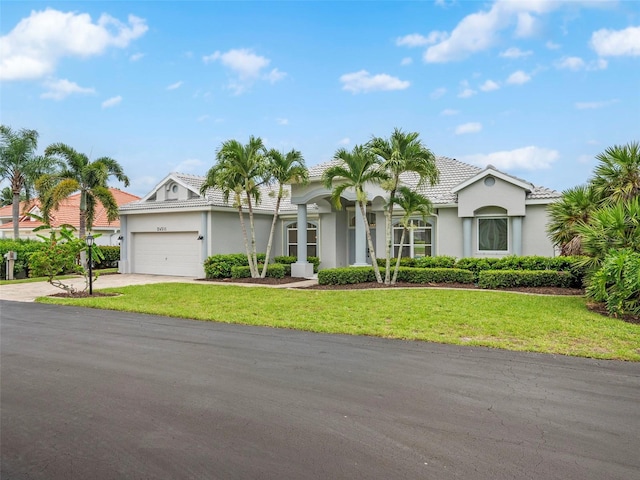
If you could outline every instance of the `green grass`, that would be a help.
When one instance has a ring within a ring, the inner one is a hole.
[[[13,284],[30,283],[47,281],[47,277],[34,277],[32,278],[19,279],[11,280],[0,280],[0,285]],[[117,273],[119,269],[115,268],[110,268],[106,269],[102,269],[96,271],[99,275]],[[66,275],[64,276],[58,276],[54,278],[61,280],[77,277],[79,275]]]
[[[230,323],[286,328],[318,332],[373,336],[454,344],[483,346],[505,349],[608,359],[640,361],[640,326],[588,312],[583,298],[566,296],[532,296],[506,292],[426,289],[360,290],[333,291],[313,290],[296,290],[170,283],[124,287],[100,290],[106,292],[119,292],[120,296],[71,299],[49,297],[39,298],[39,302],[90,307]]]

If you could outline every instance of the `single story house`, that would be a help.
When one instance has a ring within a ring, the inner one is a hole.
[[[120,228],[120,223],[119,219],[109,222],[103,205],[98,201],[96,208],[92,233],[101,235],[96,238],[96,244],[106,246],[119,246]],[[32,231],[36,228],[44,224],[30,215],[31,214],[41,216],[40,202],[37,198],[27,202],[21,202],[19,209],[19,235],[21,239],[39,239],[38,235],[48,236],[48,231]],[[79,223],[80,192],[69,196],[59,204],[59,208],[50,213],[50,225],[57,228],[64,224],[71,225],[78,229]],[[13,238],[13,228],[12,205],[0,207],[0,238]],[[109,188],[119,207],[131,202],[138,201],[140,197],[115,188]]]
[[[403,248],[403,256],[446,255],[457,257],[500,257],[508,255],[555,255],[554,246],[546,235],[547,205],[561,198],[559,192],[532,184],[490,166],[483,169],[446,157],[438,157],[436,161],[441,176],[438,185],[421,187],[419,191],[433,201],[433,215],[424,222],[417,217]],[[203,277],[203,261],[212,254],[245,252],[237,209],[229,202],[225,202],[221,192],[210,189],[203,196],[199,193],[205,177],[171,173],[141,200],[120,207],[121,232],[122,236],[120,273],[146,273]],[[330,202],[331,190],[323,187],[321,175],[334,161],[311,167],[308,185],[292,184],[282,204],[271,255],[289,255],[299,257],[292,267],[293,276],[308,277],[312,275],[312,265],[306,261],[307,256],[319,256],[322,268],[370,264],[370,259],[360,210],[356,208],[354,192],[345,191],[342,210],[337,210]],[[385,249],[384,208],[387,194],[380,186],[372,185],[368,190],[367,214],[378,256],[383,258]],[[259,252],[265,250],[276,200],[264,188],[261,202],[255,209],[256,240]],[[399,248],[401,211],[394,210],[394,256]],[[401,181],[409,187],[417,185],[417,175],[409,173],[402,176]],[[306,225],[307,235],[298,235],[298,225]]]

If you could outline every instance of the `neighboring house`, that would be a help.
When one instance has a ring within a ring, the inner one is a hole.
[[[419,189],[433,201],[434,214],[425,222],[417,218],[403,249],[403,256],[446,255],[457,257],[500,257],[508,255],[534,255],[553,256],[555,251],[546,233],[547,205],[560,198],[560,193],[534,185],[489,166],[483,169],[444,157],[437,157],[440,179],[439,184]],[[204,276],[203,261],[212,254],[245,252],[237,210],[231,203],[225,203],[221,193],[210,189],[201,197],[199,190],[204,181],[203,177],[173,173],[167,176],[145,198],[120,208],[123,239],[121,251],[121,272],[193,276]],[[361,213],[355,206],[355,194],[349,191],[344,193],[343,209],[339,211],[330,203],[331,190],[322,186],[321,175],[333,161],[310,168],[310,183],[290,186],[290,195],[283,203],[271,254],[299,256],[292,267],[292,275],[304,277],[312,275],[312,265],[306,262],[306,256],[319,256],[322,268],[370,264]],[[368,189],[367,216],[371,225],[377,255],[384,258],[385,230],[384,204],[388,195],[377,185]],[[275,202],[264,189],[262,202],[256,209],[256,237],[259,252],[265,249]],[[399,247],[401,213],[396,207],[394,218],[394,256]],[[417,185],[417,176],[406,173],[401,180],[410,187]],[[307,225],[307,235],[298,235],[298,225]]]
[[[118,245],[120,234],[120,222],[117,218],[114,222],[109,222],[103,205],[98,201],[96,208],[94,223],[91,232],[102,235],[95,240],[98,245]],[[41,215],[40,203],[37,198],[28,202],[21,202],[20,206],[19,229],[21,239],[39,239],[38,235],[47,235],[49,231],[32,232],[43,223],[33,218],[29,214]],[[50,226],[57,228],[64,224],[73,225],[77,230],[79,226],[80,193],[68,197],[60,203],[59,209],[50,212]],[[12,206],[11,205],[0,208],[0,238],[13,238]],[[128,203],[138,201],[140,197],[115,188],[109,188],[120,207]]]

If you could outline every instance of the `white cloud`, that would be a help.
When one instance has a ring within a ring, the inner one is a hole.
[[[420,34],[410,34],[396,39],[396,46],[417,47],[422,46],[431,45],[443,40],[447,38],[447,32],[433,31],[426,38]]]
[[[115,106],[121,103],[122,99],[122,97],[118,95],[119,96],[112,97],[102,102],[102,108],[110,108]]]
[[[460,112],[458,110],[450,109],[446,109],[441,112],[441,115],[446,116],[451,116],[456,115]]]
[[[521,85],[530,81],[531,80],[531,76],[520,70],[518,70],[510,75],[507,79],[505,83],[512,85]]]
[[[401,80],[397,77],[393,77],[387,74],[381,74],[371,75],[367,70],[361,70],[357,72],[345,74],[340,77],[340,81],[343,85],[342,89],[356,94],[377,91],[404,90],[410,86],[410,82]]]
[[[629,27],[623,30],[614,31],[616,30],[601,29],[593,33],[591,39],[591,47],[601,56],[640,56],[640,26],[637,27]]]
[[[561,45],[553,42],[551,41],[547,41],[545,44],[546,47],[550,50],[556,50],[561,48]]]
[[[435,99],[441,98],[442,97],[446,94],[447,90],[446,88],[442,87],[435,89],[430,95],[430,98]]]
[[[351,141],[349,137],[346,137],[338,141],[338,144],[341,145],[348,145],[352,142]]]
[[[465,156],[461,159],[469,163],[483,167],[490,164],[501,170],[523,170],[532,171],[540,169],[548,169],[560,156],[558,151],[534,146],[528,146],[510,151],[501,151],[488,154],[480,154]]]
[[[183,84],[185,82],[181,81],[179,81],[177,82],[172,84],[166,87],[167,90],[174,90],[180,88]]]
[[[478,122],[472,122],[470,123],[462,124],[457,126],[455,130],[455,134],[458,135],[472,133],[479,133],[482,129],[482,124]]]
[[[473,96],[478,92],[468,87],[466,87],[458,94],[458,98],[469,98]]]
[[[619,100],[615,99],[610,100],[606,101],[581,102],[577,102],[575,105],[576,108],[580,110],[589,109],[595,109],[604,108],[612,105],[618,103]]]
[[[204,162],[198,159],[186,159],[174,166],[171,170],[175,172],[190,173],[197,172],[201,167],[206,166]]]
[[[32,11],[30,16],[21,20],[11,32],[0,38],[0,80],[16,80],[37,79],[54,72],[58,61],[65,57],[74,57],[85,58],[102,54],[110,47],[121,48],[127,47],[131,41],[143,35],[148,29],[145,20],[132,15],[128,16],[128,25],[106,14],[102,14],[95,24],[87,13],[63,12],[49,8],[42,11]]]
[[[137,53],[130,56],[129,59],[132,62],[136,62],[143,58],[146,55],[142,53]]]
[[[577,161],[581,164],[588,164],[592,162],[594,157],[590,155],[583,154],[583,155],[578,156]]]
[[[477,52],[483,51],[494,46],[498,41],[500,32],[515,24],[515,35],[521,37],[529,36],[535,32],[536,22],[534,15],[540,15],[559,7],[560,2],[541,1],[537,0],[523,1],[498,0],[494,2],[489,10],[482,11],[471,14],[462,19],[446,38],[427,49],[424,55],[424,61],[431,63],[441,63],[459,60]]]
[[[251,86],[256,80],[264,80],[273,84],[283,79],[287,74],[275,68],[267,73],[263,73],[264,69],[269,66],[271,60],[263,56],[258,55],[249,49],[232,49],[224,53],[217,51],[210,55],[202,57],[205,64],[217,61],[221,61],[222,65],[229,69],[235,77],[230,81],[229,86],[236,94],[241,94]]]
[[[491,80],[487,80],[479,87],[482,91],[486,92],[493,91],[500,89],[500,85],[497,83]]]
[[[77,84],[66,79],[61,79],[59,80],[52,80],[45,82],[45,86],[48,90],[40,96],[43,98],[57,100],[61,100],[72,94],[91,94],[95,93],[95,88],[87,88],[81,87]]]
[[[277,118],[276,121],[277,124],[280,125],[288,125],[289,121],[287,118]]]
[[[409,57],[406,57],[402,59],[400,64],[403,66],[405,66],[409,65],[413,63],[413,59]]]
[[[515,59],[529,56],[533,54],[532,50],[523,51],[516,47],[511,47],[504,51],[499,54],[500,57]]]
[[[580,57],[564,57],[555,63],[556,68],[561,69],[566,69],[575,71],[584,70],[599,70],[606,69],[608,65],[607,61],[603,59],[598,59],[594,61],[587,63]]]
[[[210,115],[206,114],[200,116],[196,119],[198,122],[202,122],[210,118]]]

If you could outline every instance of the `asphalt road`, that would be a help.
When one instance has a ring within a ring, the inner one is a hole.
[[[1,479],[454,479],[640,479],[640,364],[582,359],[360,337],[334,336],[27,303],[0,302],[1,418]]]

